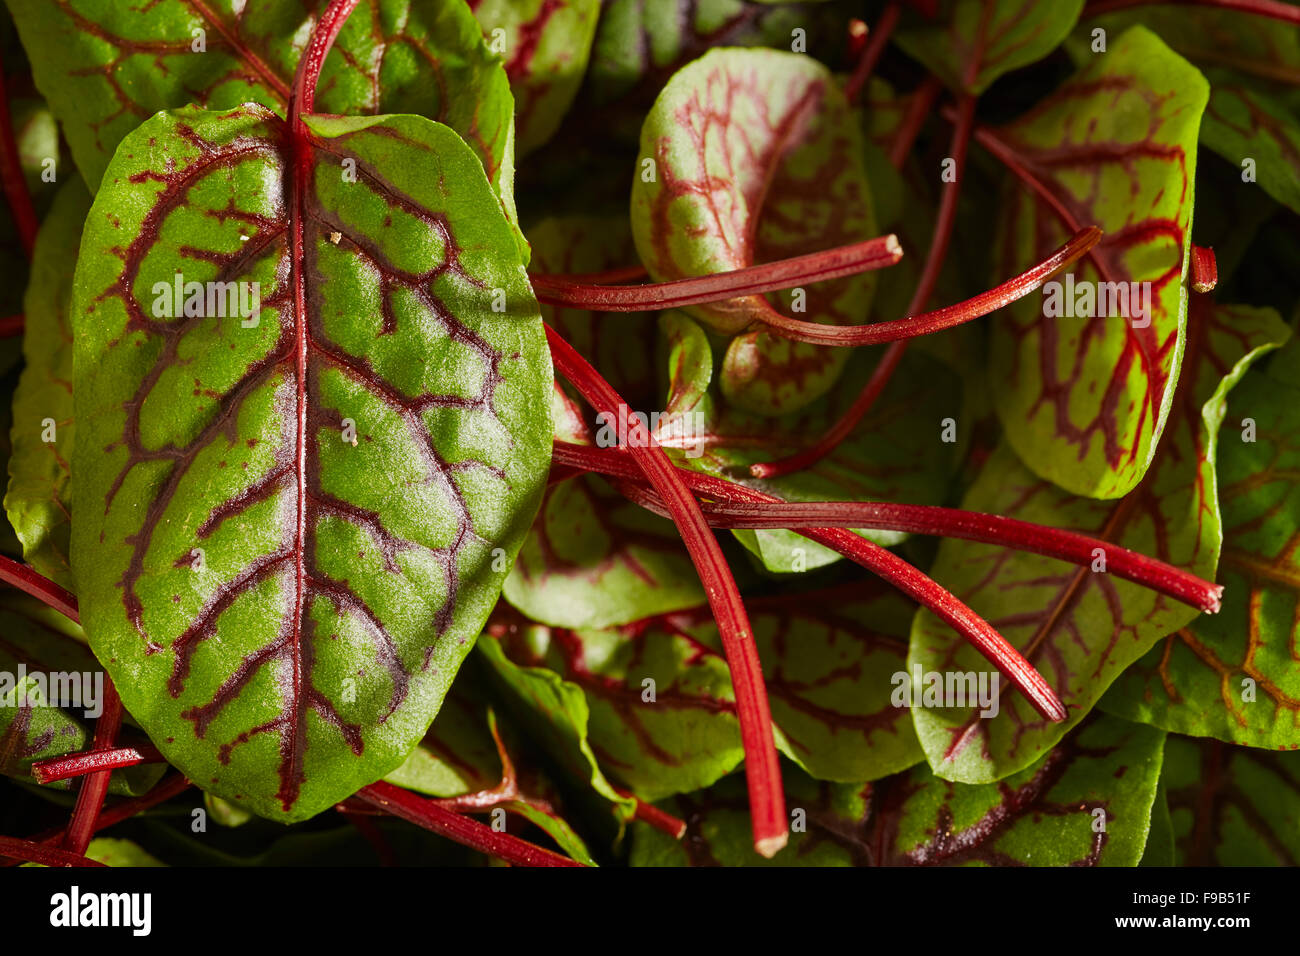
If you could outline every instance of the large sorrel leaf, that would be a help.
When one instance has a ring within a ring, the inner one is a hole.
[[[28,597],[9,593],[0,598],[0,774],[34,783],[30,770],[34,762],[88,749],[93,737],[94,719],[104,708],[102,668],[85,645],[81,629],[57,612]],[[110,794],[135,795],[146,791],[161,777],[164,767],[153,765],[115,771],[110,779]],[[52,789],[69,790],[74,782],[65,780],[47,784]]]
[[[829,70],[804,55],[766,50],[719,50],[708,53],[674,75],[647,116],[642,132],[640,168],[632,186],[632,230],[642,262],[657,282],[715,273],[871,238],[875,233],[875,217],[864,169],[862,134]],[[792,343],[762,331],[743,334],[731,342],[718,383],[733,403],[760,414],[775,415],[799,409],[832,388],[848,357],[845,350]],[[872,272],[824,283],[778,298],[781,311],[807,310],[797,317],[830,324],[862,324],[866,319],[875,282]],[[773,305],[762,296],[753,295],[690,308],[686,311],[716,331],[735,334],[771,312]]]
[[[74,178],[62,188],[40,230],[25,300],[24,367],[13,401],[12,453],[9,462],[9,486],[4,501],[7,514],[22,543],[25,560],[47,577],[64,586],[71,587],[69,548],[71,528],[70,474],[68,464],[73,446],[73,354],[69,302],[72,292],[68,263],[75,262],[91,198],[80,178]]]
[[[914,709],[915,724],[931,765],[942,777],[976,784],[997,780],[1034,762],[1088,712],[1117,676],[1161,638],[1192,621],[1197,610],[1105,573],[1097,561],[1085,568],[991,545],[951,540],[942,545],[931,574],[994,625],[1042,672],[1071,713],[1063,724],[1047,724],[1014,692],[1004,694],[998,716],[982,720],[974,708]],[[1243,309],[1210,309],[1206,299],[1198,299],[1189,333],[1182,381],[1158,455],[1140,486],[1118,503],[1070,495],[1028,471],[1005,444],[990,458],[963,502],[963,507],[1085,532],[1213,579],[1222,536],[1216,492],[1215,450],[1226,394],[1252,361],[1284,339],[1287,331],[1270,311]],[[915,620],[909,663],[924,671],[987,670],[987,666],[930,613],[921,611]]]
[[[770,461],[803,450],[835,422],[857,397],[879,359],[880,348],[856,349],[844,375],[831,393],[803,411],[774,420],[730,408],[710,387],[714,375],[710,345],[703,328],[681,312],[668,312],[660,321],[670,340],[670,391],[657,437],[681,465],[729,478],[792,501],[881,500],[935,504],[943,501],[956,460],[957,443],[944,441],[945,419],[961,419],[961,385],[939,362],[919,354],[906,356],[900,370],[852,436],[810,468],[772,480],[751,479],[747,466],[760,461]],[[737,530],[733,534],[772,571],[807,571],[837,560],[840,555],[787,530]],[[861,532],[875,542],[889,547],[904,540],[903,533],[873,530]]]
[[[1136,485],[1148,467],[1168,415],[1184,341],[1186,288],[1197,130],[1209,89],[1200,74],[1148,31],[1138,26],[1111,42],[1108,50],[1020,120],[996,131],[1018,164],[1052,196],[1050,203],[1015,180],[1007,188],[997,275],[1014,274],[1052,249],[1080,225],[1098,224],[1107,234],[1073,273],[1074,287],[1064,281],[1009,307],[993,328],[991,375],[997,408],[1011,444],[1033,470],[1075,494],[1107,498],[1121,496]],[[1140,318],[1130,296],[1149,288],[1149,307]],[[1106,288],[1108,313],[1100,314],[1100,283],[1150,283]],[[1092,290],[1094,317],[1076,314],[1089,309],[1079,290]],[[1065,312],[1052,317],[1054,288]],[[1117,300],[1116,288],[1131,294]]]
[[[817,784],[791,773],[787,778],[788,803],[794,815],[802,813],[803,829],[794,829],[789,846],[770,861],[760,860],[746,844],[743,792],[732,778],[706,792],[678,797],[662,805],[688,822],[688,833],[680,843],[640,825],[634,827],[633,865],[778,865],[897,866],[1016,865],[1133,866],[1143,854],[1160,772],[1163,731],[1106,717],[1088,723],[1032,767],[997,785],[969,786],[944,782],[922,767],[872,786]]]
[[[980,94],[1003,74],[1035,62],[1050,53],[1069,33],[1083,8],[1083,0],[1055,0],[1047,4],[1033,0],[946,0],[935,21],[913,13],[907,23],[896,32],[895,39],[899,46],[956,90]]]
[[[549,458],[551,372],[536,306],[513,237],[476,157],[451,129],[420,117],[308,118],[307,144],[290,154],[285,125],[267,109],[251,105],[225,113],[188,109],[155,116],[125,140],[90,213],[78,265],[73,309],[77,374],[73,565],[89,639],[120,688],[123,700],[171,762],[198,783],[261,814],[291,820],[311,815],[395,767],[422,736],[488,612],[536,506]],[[236,284],[241,295],[260,285],[260,314],[200,295],[196,317],[167,307],[179,271],[186,281]]]
[[[716,628],[706,607],[619,629],[518,631],[500,645],[516,665],[549,668],[583,692],[590,712],[588,732],[593,749],[609,772],[648,800],[710,785],[738,766],[743,757],[732,689]],[[861,584],[849,588],[747,601],[770,699],[778,747],[815,778],[842,781],[872,781],[922,760],[906,708],[893,706],[891,676],[903,670],[912,605],[887,590],[863,596]]]
[[[205,0],[155,0],[125,3],[79,0],[7,0],[25,46],[31,56],[36,82],[62,124],[78,168],[92,188],[97,188],[119,142],[143,120],[158,111],[195,103],[217,110],[255,101],[284,115],[294,70],[325,0]],[[316,100],[317,112],[345,114],[416,113],[446,123],[462,135],[480,159],[513,222],[513,102],[504,70],[483,42],[478,24],[462,0],[363,0],[343,28],[321,74]]]
[[[1300,747],[1300,677],[1294,651],[1300,639],[1300,488],[1294,477],[1300,470],[1300,388],[1266,373],[1252,371],[1232,392],[1219,461],[1219,492],[1223,510],[1224,540],[1218,579],[1226,587],[1221,614],[1200,617],[1175,633],[1122,676],[1102,703],[1110,711],[1175,731],[1258,747],[1293,749]],[[1227,310],[1225,324],[1241,328],[1244,309]]]
[[[1246,748],[1235,748],[1213,740],[1195,740],[1170,734],[1166,744],[1162,782],[1167,797],[1175,843],[1174,864],[1188,866],[1300,866],[1300,753],[1272,753]]]
[[[483,28],[490,49],[500,52],[516,103],[517,155],[522,157],[553,137],[578,90],[586,70],[600,10],[600,0],[469,0],[469,4]]]
[[[1175,7],[1171,5],[1121,12],[1084,20],[1068,46],[1077,60],[1089,58],[1093,31],[1101,29],[1113,35],[1139,21],[1158,34],[1170,46],[1204,70],[1212,89],[1201,132],[1201,143],[1241,169],[1246,159],[1252,160],[1255,186],[1247,183],[1243,188],[1258,188],[1300,213],[1300,93],[1300,31],[1280,25],[1273,19],[1199,5]]]

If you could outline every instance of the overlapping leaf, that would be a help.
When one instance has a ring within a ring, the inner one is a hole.
[[[1035,0],[945,0],[935,20],[913,14],[895,34],[894,39],[901,48],[956,90],[976,94],[981,93],[1002,75],[1041,59],[1058,46],[1070,32],[1083,7],[1083,0],[1055,0],[1048,4]]]
[[[91,197],[79,177],[64,185],[40,231],[25,301],[24,353],[26,364],[13,399],[14,418],[5,510],[22,543],[25,560],[45,576],[68,588],[72,586],[69,551],[71,513],[69,460],[73,446],[73,354],[69,302],[72,292],[68,263],[75,262]]]
[[[9,0],[9,6],[33,65],[36,82],[62,124],[79,171],[93,190],[97,188],[120,140],[154,112],[195,104],[218,110],[253,101],[284,114],[294,70],[325,0],[220,0],[199,3],[183,0],[117,3],[94,0]],[[481,161],[510,219],[514,221],[513,174],[514,158],[513,103],[505,72],[483,43],[477,23],[463,0],[363,0],[345,24],[322,72],[315,106],[322,113],[355,114],[416,113],[445,123],[461,134]]]
[[[991,374],[997,409],[1011,444],[1030,468],[1074,494],[1116,498],[1136,487],[1150,463],[1168,415],[1184,343],[1186,289],[1197,131],[1209,90],[1203,77],[1149,31],[1137,26],[1111,42],[1109,49],[1026,115],[997,131],[1024,169],[1051,195],[1051,202],[1016,181],[1007,185],[996,272],[1001,276],[1015,274],[1050,251],[1080,226],[1099,225],[1107,235],[1072,272],[1073,286],[1058,276],[1057,316],[1049,288],[1004,310],[992,333]]]
[[[490,50],[501,54],[516,104],[517,153],[521,158],[553,137],[578,90],[586,70],[600,10],[599,0],[469,0],[470,6],[484,30]]]
[[[1089,58],[1094,30],[1115,34],[1139,21],[1158,34],[1171,47],[1205,70],[1212,91],[1201,132],[1201,142],[1239,168],[1250,159],[1253,183],[1274,198],[1300,213],[1300,95],[1300,32],[1271,19],[1242,12],[1197,5],[1180,8],[1161,5],[1085,19],[1069,45],[1076,59]]]
[[[732,409],[712,391],[713,357],[705,331],[682,312],[669,312],[660,320],[670,342],[670,384],[667,411],[655,436],[682,465],[740,481],[791,501],[884,500],[935,504],[943,500],[956,457],[957,443],[944,440],[945,419],[962,422],[961,385],[955,376],[936,361],[920,354],[909,354],[879,400],[850,437],[813,466],[782,478],[759,481],[749,477],[749,464],[778,459],[805,449],[836,422],[858,395],[879,359],[880,349],[855,349],[846,371],[832,393],[801,412],[774,420]],[[838,560],[837,554],[786,530],[735,531],[736,535],[771,571],[805,571]],[[863,535],[884,546],[900,543],[904,535],[885,531],[865,531]]]
[[[601,765],[644,798],[653,799],[710,785],[735,768],[743,757],[730,679],[715,625],[705,607],[619,629],[518,631],[501,646],[516,665],[547,667],[583,692],[590,714],[587,733]],[[860,584],[851,588],[747,601],[770,701],[778,747],[815,778],[842,781],[874,780],[916,763],[921,757],[906,709],[893,705],[894,676],[902,671],[911,606],[890,591],[863,594]]]
[[[1224,540],[1218,580],[1226,587],[1221,614],[1199,617],[1170,636],[1121,677],[1102,703],[1112,712],[1179,732],[1258,747],[1287,750],[1300,748],[1300,673],[1296,665],[1300,636],[1300,484],[1300,389],[1264,372],[1251,371],[1233,391],[1219,464],[1219,492],[1223,510]]]
[[[804,55],[766,50],[714,50],[674,74],[647,117],[642,131],[640,168],[632,184],[632,230],[642,262],[657,282],[709,274],[787,258],[873,237],[876,230],[871,194],[865,174],[861,133],[835,80],[824,66]],[[813,346],[745,329],[774,308],[765,297],[753,295],[688,308],[689,313],[716,331],[738,335],[729,346],[717,381],[731,402],[758,414],[777,415],[798,410],[832,388],[848,358],[846,350]],[[807,320],[837,325],[865,323],[876,279],[868,273],[776,296],[780,311],[805,310]]]
[[[1191,622],[1197,610],[1106,573],[1099,564],[1082,567],[991,545],[952,540],[943,543],[931,574],[993,625],[1041,671],[1070,714],[1063,724],[1046,723],[1017,692],[1004,692],[998,716],[985,720],[970,708],[914,710],[914,722],[931,766],[944,778],[971,783],[995,781],[1036,761],[1079,721],[1120,673],[1166,635]],[[1215,480],[1216,440],[1224,414],[1225,395],[1255,359],[1285,338],[1286,329],[1269,310],[1197,307],[1189,338],[1182,382],[1158,456],[1139,487],[1117,503],[1070,495],[1028,471],[1005,444],[988,459],[962,507],[1094,534],[1104,540],[1213,578],[1222,538]],[[929,611],[917,612],[908,663],[924,672],[987,671],[990,666]]]
[[[679,796],[663,805],[689,822],[686,836],[679,843],[640,824],[634,828],[633,865],[918,866],[1133,866],[1143,856],[1161,767],[1163,731],[1103,716],[1079,730],[1032,767],[997,785],[969,786],[942,781],[922,767],[873,785],[817,784],[791,772],[786,777],[787,800],[794,822],[789,845],[768,862],[755,855],[745,838],[747,825],[743,790],[734,776],[704,793]]]
[[[1300,753],[1275,753],[1170,735],[1166,743],[1162,781],[1166,791],[1175,841],[1175,864],[1183,866],[1300,866]]]
[[[80,629],[61,615],[30,598],[9,593],[0,598],[0,773],[34,784],[30,767],[38,761],[88,749],[92,740],[94,720],[105,706],[102,668],[85,645]],[[161,766],[141,766],[112,773],[109,793],[131,795],[145,792],[163,775]],[[59,781],[46,786],[60,790],[70,789],[73,781]]]
[[[547,833],[565,853],[586,864],[594,863],[582,840],[558,810],[555,787],[531,766],[523,767],[503,739],[513,736],[487,704],[482,685],[461,675],[426,737],[399,768],[385,777],[389,782],[437,798],[470,798],[464,805],[469,812],[487,813],[498,807]]]
[[[397,766],[422,736],[490,609],[537,504],[549,457],[551,372],[536,306],[513,237],[477,159],[451,129],[420,117],[306,118],[306,139],[290,151],[287,128],[267,109],[249,105],[222,114],[193,108],[157,115],[124,140],[89,216],[76,276],[74,499],[82,503],[73,532],[73,566],[89,640],[113,675],[125,703],[172,763],[205,787],[265,816],[305,819]],[[200,283],[168,302],[179,280]]]

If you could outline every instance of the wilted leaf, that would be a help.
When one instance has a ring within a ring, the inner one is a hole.
[[[477,159],[451,129],[420,117],[306,118],[305,156],[290,156],[285,125],[266,109],[250,105],[223,114],[190,108],[155,116],[124,141],[91,210],[79,260],[73,309],[77,369],[74,498],[82,503],[73,536],[73,567],[90,644],[112,673],[126,704],[172,763],[207,789],[269,817],[306,818],[397,767],[424,733],[487,615],[537,504],[549,459],[551,371],[536,307],[513,238]],[[170,301],[178,276],[201,284]]]

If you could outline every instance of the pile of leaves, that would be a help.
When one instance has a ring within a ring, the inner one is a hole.
[[[1220,865],[1300,863],[1300,173],[1300,6],[1280,0],[942,0],[204,0],[7,0],[0,109],[4,283],[0,347],[8,483],[0,549],[0,854],[2,860],[52,865],[511,864],[536,865]],[[93,708],[64,694],[68,674],[101,691]]]

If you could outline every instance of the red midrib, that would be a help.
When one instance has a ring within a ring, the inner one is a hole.
[[[209,8],[204,0],[185,0],[186,4],[192,8],[196,14],[208,22],[230,45],[237,55],[249,65],[284,103],[288,102],[290,95],[289,85],[282,79],[265,63]]]

